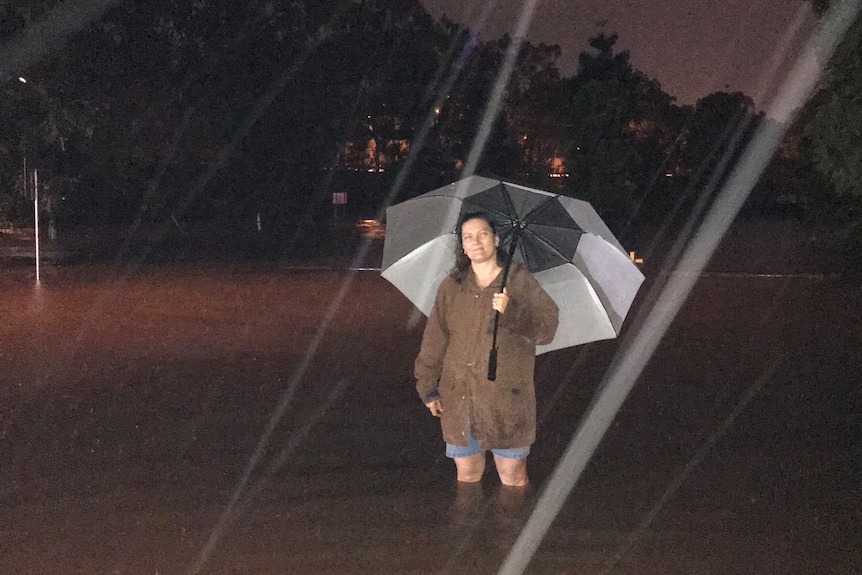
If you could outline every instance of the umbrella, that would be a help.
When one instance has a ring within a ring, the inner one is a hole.
[[[426,316],[430,313],[438,287],[453,266],[458,243],[455,231],[460,214],[481,211],[489,214],[495,221],[502,245],[514,260],[522,261],[560,308],[559,326],[552,342],[537,347],[537,354],[599,340],[616,338],[644,277],[621,245],[588,202],[486,177],[471,176],[388,208],[381,275],[395,286]]]

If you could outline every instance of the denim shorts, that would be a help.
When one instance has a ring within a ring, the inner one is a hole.
[[[446,456],[449,458],[457,458],[474,456],[483,453],[479,446],[477,441],[472,435],[470,431],[469,420],[466,427],[466,433],[468,442],[467,446],[455,445],[446,442]],[[523,459],[527,457],[530,452],[530,445],[522,447],[501,449],[491,449],[492,453],[496,456],[508,459]]]

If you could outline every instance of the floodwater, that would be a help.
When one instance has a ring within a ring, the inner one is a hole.
[[[536,368],[540,426],[530,462],[533,490],[526,493],[502,489],[490,465],[480,489],[456,491],[453,465],[443,457],[438,427],[412,390],[411,369],[423,328],[411,305],[376,272],[266,264],[225,264],[120,268],[103,265],[48,266],[37,289],[29,270],[18,267],[0,274],[0,573],[125,574],[493,574],[499,569],[551,472],[564,451],[619,345],[614,340],[541,355]],[[538,574],[849,574],[862,572],[862,503],[860,287],[830,278],[708,274],[699,281],[526,571]]]

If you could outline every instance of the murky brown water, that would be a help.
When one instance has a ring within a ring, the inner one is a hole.
[[[405,299],[376,273],[243,265],[144,268],[130,275],[107,266],[48,267],[37,291],[24,268],[0,276],[0,573],[129,574],[258,574],[495,573],[578,424],[618,344],[603,342],[540,356],[537,369],[540,429],[530,462],[535,491],[522,500],[501,488],[490,469],[480,490],[457,492],[436,425],[414,395],[409,376],[423,326]],[[861,571],[862,501],[860,451],[860,289],[846,283],[804,279],[707,276],[699,284],[647,368],[529,568],[528,573],[711,574],[744,573],[849,574]],[[759,380],[764,387],[734,419],[734,409]]]

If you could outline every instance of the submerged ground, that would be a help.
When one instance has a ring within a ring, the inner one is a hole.
[[[412,390],[411,369],[425,320],[377,272],[285,263],[221,264],[177,266],[65,265],[45,267],[38,289],[28,268],[14,265],[0,279],[0,573],[127,574],[257,574],[496,573],[572,436],[619,345],[618,339],[542,355],[537,364],[540,436],[529,461],[534,490],[523,501],[502,489],[490,469],[479,492],[456,491],[436,425]],[[862,571],[862,515],[860,287],[831,277],[710,273],[703,276],[635,387],[526,572],[541,574],[850,574]]]

